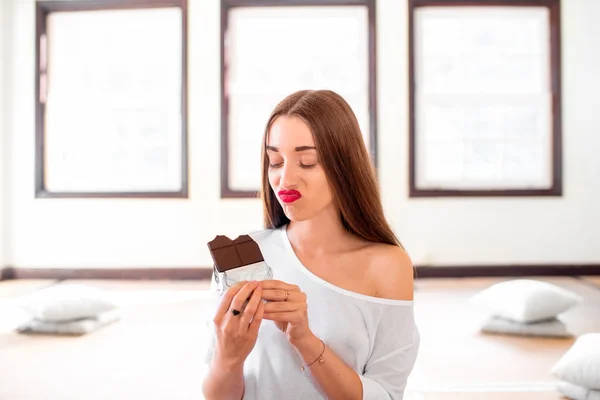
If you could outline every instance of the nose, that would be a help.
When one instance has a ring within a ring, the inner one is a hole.
[[[298,182],[298,174],[296,169],[294,165],[291,165],[287,162],[281,169],[280,186],[284,189],[293,189],[297,186]]]

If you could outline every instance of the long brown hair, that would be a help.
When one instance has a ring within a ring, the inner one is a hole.
[[[374,168],[370,160],[356,117],[348,103],[337,93],[327,90],[304,90],[293,93],[281,101],[271,113],[264,133],[262,147],[262,186],[260,194],[263,204],[265,229],[278,228],[290,222],[278,201],[269,183],[268,175],[269,163],[266,151],[268,134],[275,119],[280,116],[297,116],[307,123],[313,135],[319,159],[323,167],[338,207],[341,211],[341,217],[344,228],[351,233],[371,242],[385,243],[402,247],[400,242],[385,219],[378,185]]]

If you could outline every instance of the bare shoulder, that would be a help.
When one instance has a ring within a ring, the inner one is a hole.
[[[374,244],[370,252],[368,272],[372,281],[375,292],[375,297],[398,300],[413,300],[413,293],[414,271],[412,261],[406,251],[399,247],[391,245],[378,243]]]

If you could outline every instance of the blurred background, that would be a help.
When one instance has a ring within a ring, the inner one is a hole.
[[[379,179],[385,214],[416,266],[415,303],[423,338],[421,352],[407,391],[408,399],[558,399],[568,391],[559,382],[575,385],[580,394],[600,396],[600,381],[571,382],[552,369],[581,336],[600,332],[600,166],[596,153],[600,140],[597,134],[600,51],[596,43],[600,5],[598,0],[220,0],[130,0],[60,1],[0,0],[0,400],[39,399],[201,398],[209,278],[213,262],[206,244],[220,233],[232,237],[262,229],[262,207],[259,200],[261,140],[270,111],[287,95],[302,89],[332,89],[344,97],[354,110]],[[511,311],[499,306],[513,293],[512,305],[523,310],[551,304],[548,316],[563,324],[557,332],[520,320],[521,325],[481,325],[488,316],[509,318]],[[468,300],[481,293],[489,296],[475,303]]]

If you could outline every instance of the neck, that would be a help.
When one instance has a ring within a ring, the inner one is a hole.
[[[287,229],[287,233],[290,241],[296,249],[305,254],[317,256],[339,251],[345,247],[352,235],[344,229],[341,218],[337,209],[326,209],[311,219],[304,221],[290,221]]]

